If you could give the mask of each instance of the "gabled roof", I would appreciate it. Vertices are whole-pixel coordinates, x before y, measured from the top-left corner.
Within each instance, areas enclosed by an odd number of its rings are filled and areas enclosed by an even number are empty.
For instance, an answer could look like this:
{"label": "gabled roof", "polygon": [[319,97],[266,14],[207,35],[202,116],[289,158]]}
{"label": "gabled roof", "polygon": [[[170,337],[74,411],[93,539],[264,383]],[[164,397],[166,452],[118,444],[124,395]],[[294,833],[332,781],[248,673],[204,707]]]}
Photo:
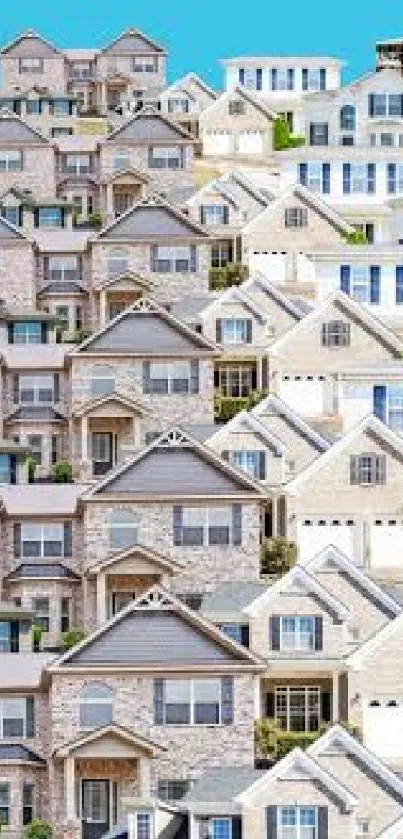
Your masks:
{"label": "gabled roof", "polygon": [[323,549],[318,553],[306,561],[299,562],[312,574],[320,568],[329,564],[343,571],[346,577],[352,579],[375,600],[379,602],[382,606],[396,616],[402,613],[402,606],[372,579],[366,574],[354,563],[349,559],[347,555],[338,548],[333,545],[329,545]]}
{"label": "gabled roof", "polygon": [[65,757],[73,753],[82,747],[94,742],[111,737],[124,742],[136,749],[140,748],[152,756],[159,755],[166,750],[164,746],[150,739],[138,734],[132,730],[112,722],[89,732],[82,734],[55,750],[54,755],[58,757]]}
{"label": "gabled roof", "polygon": [[319,457],[313,461],[300,473],[287,484],[287,490],[290,494],[296,492],[320,470],[324,467],[333,459],[339,459],[346,448],[350,447],[351,443],[358,439],[364,434],[368,433],[374,436],[384,443],[398,454],[400,458],[403,457],[403,439],[379,419],[372,414],[365,417],[358,423],[350,429],[350,431],[332,445]]}
{"label": "gabled roof", "polygon": [[318,760],[322,754],[333,747],[344,750],[350,755],[353,755],[370,768],[378,778],[382,779],[392,790],[403,796],[403,779],[399,777],[389,768],[384,764],[382,760],[360,743],[358,739],[353,736],[340,724],[336,724],[315,741],[307,750],[308,755]]}
{"label": "gabled roof", "polygon": [[230,90],[225,91],[210,105],[203,111],[203,115],[218,107],[218,108],[225,102],[232,98],[237,97],[244,100],[269,120],[273,122],[276,118],[276,113],[267,107],[267,105],[256,97],[250,92],[245,90],[243,87],[238,86]]}
{"label": "gabled roof", "polygon": [[179,670],[188,669],[225,668],[259,671],[264,665],[258,657],[235,642],[161,586],[154,585],[100,628],[54,662],[50,672],[60,672],[69,667],[83,667],[87,670],[101,666],[103,670],[116,667],[120,670],[124,669]]}
{"label": "gabled roof", "polygon": [[236,170],[232,170],[221,175],[220,182],[230,188],[231,182],[232,181],[238,186],[242,188],[247,194],[251,196],[264,207],[268,206],[274,195],[269,198],[266,193],[263,193],[250,178],[243,173]]}
{"label": "gabled roof", "polygon": [[126,238],[130,242],[137,241],[149,241],[163,239],[209,239],[208,235],[204,228],[194,222],[160,195],[150,194],[146,197],[141,199],[133,205],[124,213],[101,230],[98,235],[98,239],[107,238],[121,240]]}
{"label": "gabled roof", "polygon": [[130,175],[134,177],[138,180],[144,184],[148,184],[150,182],[150,178],[148,174],[142,170],[141,170],[132,166],[124,169],[119,169],[110,173],[104,178],[102,179],[102,183],[112,183],[122,177]]}
{"label": "gabled roof", "polygon": [[71,353],[71,357],[88,353],[125,354],[154,357],[205,355],[216,355],[219,351],[217,345],[168,312],[166,308],[150,298],[139,298],[133,305],[124,310],[81,344]]}
{"label": "gabled roof", "polygon": [[305,419],[296,412],[293,409],[277,396],[270,395],[257,404],[252,410],[251,414],[258,418],[262,416],[266,413],[274,414],[284,418],[301,434],[310,441],[313,446],[321,452],[327,451],[330,444],[323,436],[308,424]]}
{"label": "gabled roof", "polygon": [[302,318],[305,314],[298,305],[280,291],[275,285],[271,283],[259,272],[254,272],[251,276],[238,287],[242,290],[253,295],[253,285],[257,284],[265,295],[271,298],[275,303],[286,311],[298,321]]}
{"label": "gabled roof", "polygon": [[116,564],[124,562],[133,556],[137,556],[145,560],[151,564],[155,564],[160,571],[172,574],[178,573],[184,567],[182,563],[169,557],[159,553],[147,546],[137,544],[129,548],[119,551],[111,556],[106,557],[87,569],[87,575],[97,574],[109,569],[113,569]]}
{"label": "gabled roof", "polygon": [[210,87],[196,74],[192,72],[190,72],[167,87],[164,91],[164,96],[177,89],[180,89],[187,93],[186,85],[190,82],[192,82],[213,99],[217,99],[218,93]]}
{"label": "gabled roof", "polygon": [[127,282],[129,285],[138,286],[149,292],[153,286],[153,281],[149,278],[145,278],[140,275],[130,271],[126,271],[121,274],[117,274],[110,277],[105,277],[102,281],[101,279],[100,287],[104,289],[111,288],[117,284]]}
{"label": "gabled roof", "polygon": [[[260,420],[249,411],[243,410],[235,415],[232,419],[225,424],[225,430],[226,434],[249,431],[259,436],[267,446],[268,448],[273,450],[276,456],[280,456],[284,454],[286,449],[281,440],[273,433],[268,430],[260,421]],[[216,436],[220,434],[223,426],[219,426],[211,436],[207,440],[208,445],[212,444]]]}
{"label": "gabled roof", "polygon": [[[328,792],[343,802],[348,811],[352,810],[358,803],[356,796],[351,792],[318,763],[308,751],[303,751],[299,748],[295,748],[238,796],[236,800],[243,804],[247,804],[250,797],[260,793],[263,797],[268,784],[275,781],[295,777],[300,777],[304,780],[310,778],[315,781],[319,781]],[[294,797],[290,804],[294,803]]]}
{"label": "gabled roof", "polygon": [[194,144],[194,138],[183,128],[168,117],[150,105],[145,105],[142,109],[138,110],[131,118],[108,134],[102,141],[103,144],[116,140],[126,142],[134,142],[145,143],[149,145],[155,142],[177,142],[186,140],[190,144]]}
{"label": "gabled roof", "polygon": [[238,302],[245,308],[254,315],[256,319],[263,323],[265,322],[266,318],[264,313],[261,309],[255,302],[246,292],[242,286],[232,286],[221,293],[220,295],[207,305],[205,309],[201,310],[200,315],[202,319],[215,309],[225,307],[225,304],[231,302]]}
{"label": "gabled roof", "polygon": [[28,142],[38,144],[38,141],[48,146],[50,145],[50,140],[40,132],[34,128],[26,121],[22,117],[3,107],[0,111],[0,142],[13,142],[17,144]]}
{"label": "gabled roof", "polygon": [[290,330],[278,338],[270,347],[270,353],[274,355],[281,354],[285,346],[289,343],[294,344],[295,340],[299,333],[310,329],[312,324],[321,318],[328,307],[334,305],[339,308],[356,322],[361,323],[363,328],[368,331],[389,350],[394,358],[401,358],[403,351],[403,341],[390,329],[370,312],[351,297],[339,290],[330,294]]}
{"label": "gabled roof", "polygon": [[150,414],[150,409],[140,401],[132,398],[126,394],[115,391],[113,393],[96,398],[92,398],[84,403],[80,408],[72,413],[72,417],[77,417],[86,416],[98,408],[108,404],[117,403],[137,414],[144,416]]}
{"label": "gabled roof", "polygon": [[347,665],[353,669],[360,669],[367,658],[372,656],[375,651],[390,640],[394,636],[398,637],[403,636],[403,612],[373,635],[349,656],[347,660]]}
{"label": "gabled roof", "polygon": [[123,32],[100,50],[100,53],[108,52],[115,46],[119,45],[119,43],[127,39],[131,39],[131,49],[130,51],[134,53],[139,52],[139,53],[144,52],[145,47],[150,48],[150,52],[156,52],[160,54],[165,54],[165,50],[155,42],[138,29],[130,28]]}
{"label": "gabled roof", "polygon": [[204,769],[201,777],[195,781],[180,803],[180,807],[199,814],[213,815],[223,814],[240,813],[241,809],[239,805],[234,804],[235,799],[245,790],[252,786],[261,777],[266,774],[264,770],[258,770],[250,766],[223,766]]}
{"label": "gabled roof", "polygon": [[44,45],[48,47],[55,53],[61,53],[61,51],[57,48],[49,41],[39,34],[33,30],[24,30],[14,39],[3,47],[0,51],[1,54],[4,54],[8,52],[23,40],[26,39],[38,40]]}
{"label": "gabled roof", "polygon": [[384,830],[379,834],[377,839],[402,839],[403,833],[403,816],[401,816]]}
{"label": "gabled roof", "polygon": [[0,215],[0,240],[14,240],[24,240],[28,243],[28,238],[13,225]]}
{"label": "gabled roof", "polygon": [[157,499],[177,498],[196,499],[210,497],[215,499],[229,497],[238,499],[245,497],[256,500],[265,497],[265,491],[259,483],[221,458],[218,454],[186,433],[178,427],[174,427],[160,436],[131,459],[113,469],[84,495],[84,501],[108,499],[115,493],[119,496],[129,493],[132,499],[143,497]]}
{"label": "gabled roof", "polygon": [[278,195],[274,199],[259,216],[256,216],[247,223],[243,229],[245,233],[251,232],[254,228],[256,224],[267,218],[269,225],[271,215],[275,214],[278,207],[288,196],[294,196],[300,200],[305,205],[313,210],[327,221],[339,232],[344,234],[353,232],[354,228],[335,210],[321,198],[318,194],[314,193],[306,187],[299,184],[289,185]]}
{"label": "gabled roof", "polygon": [[340,620],[347,620],[350,615],[348,607],[326,589],[324,585],[301,565],[296,565],[282,577],[264,591],[258,598],[245,608],[245,612],[249,615],[253,615],[258,613],[260,609],[264,608],[288,589],[295,587],[302,588],[308,593],[316,594],[317,598],[324,602],[333,613],[337,615]]}

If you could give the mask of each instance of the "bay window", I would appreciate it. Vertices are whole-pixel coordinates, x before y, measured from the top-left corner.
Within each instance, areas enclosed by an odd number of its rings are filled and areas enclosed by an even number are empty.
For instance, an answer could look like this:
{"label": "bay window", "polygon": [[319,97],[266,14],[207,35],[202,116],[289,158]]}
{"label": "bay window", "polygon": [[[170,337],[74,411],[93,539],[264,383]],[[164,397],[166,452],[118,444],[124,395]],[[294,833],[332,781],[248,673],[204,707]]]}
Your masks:
{"label": "bay window", "polygon": [[25,522],[21,524],[21,557],[26,558],[51,557],[64,557],[65,526],[63,522],[59,522],[48,524],[37,524]]}
{"label": "bay window", "polygon": [[150,146],[148,153],[148,167],[154,169],[175,169],[184,168],[185,155],[183,147],[177,146],[168,147],[158,146]]}
{"label": "bay window", "polygon": [[0,149],[0,172],[3,171],[11,172],[12,171],[21,171],[23,168],[23,159],[22,152],[17,149]]}
{"label": "bay window", "polygon": [[242,541],[242,510],[241,505],[236,504],[232,505],[222,505],[210,508],[202,507],[191,507],[173,506],[173,527],[174,545],[195,546],[240,545]]}
{"label": "bay window", "polygon": [[172,272],[183,273],[196,272],[197,268],[196,246],[162,246],[154,245],[151,250],[151,271],[157,273],[165,273]]}
{"label": "bay window", "polygon": [[233,720],[233,680],[231,676],[221,678],[171,679],[155,679],[154,684],[154,724],[163,725],[214,725],[231,724]]}
{"label": "bay window", "polygon": [[34,697],[0,697],[0,739],[5,740],[16,738],[22,739],[34,737],[35,732],[34,717]]}
{"label": "bay window", "polygon": [[316,807],[298,806],[282,806],[277,808],[277,833],[278,839],[318,839],[318,810]]}
{"label": "bay window", "polygon": [[20,375],[18,379],[19,397],[20,404],[51,404],[54,400],[54,377],[52,373],[45,375]]}

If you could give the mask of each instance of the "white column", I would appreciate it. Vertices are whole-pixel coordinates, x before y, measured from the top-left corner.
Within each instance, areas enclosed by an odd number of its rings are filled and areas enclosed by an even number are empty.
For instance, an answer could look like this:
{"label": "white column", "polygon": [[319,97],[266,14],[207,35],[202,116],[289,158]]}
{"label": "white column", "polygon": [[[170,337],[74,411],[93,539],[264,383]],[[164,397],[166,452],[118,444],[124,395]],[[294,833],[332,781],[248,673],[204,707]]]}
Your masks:
{"label": "white column", "polygon": [[88,417],[83,415],[81,422],[81,459],[84,463],[88,461]]}
{"label": "white column", "polygon": [[151,796],[151,775],[150,758],[142,757],[138,759],[139,797],[145,799],[149,799]]}
{"label": "white column", "polygon": [[75,804],[75,761],[73,757],[70,756],[65,759],[64,768],[65,792],[66,810],[67,821],[73,821],[76,819]]}
{"label": "white column", "polygon": [[339,709],[339,672],[333,672],[332,677],[332,722],[337,722],[340,716]]}
{"label": "white column", "polygon": [[106,323],[106,291],[101,289],[100,294],[100,323],[101,327],[105,325]]}
{"label": "white column", "polygon": [[261,391],[262,389],[262,358],[257,356],[256,361],[256,386],[257,391]]}
{"label": "white column", "polygon": [[97,606],[97,622],[98,626],[102,626],[106,621],[107,617],[106,610],[106,574],[98,574],[96,580]]}
{"label": "white column", "polygon": [[139,448],[140,446],[140,422],[136,416],[133,416],[132,421],[132,434],[135,447],[135,448]]}
{"label": "white column", "polygon": [[272,538],[277,538],[278,532],[278,511],[277,504],[278,500],[277,497],[273,497],[272,500]]}
{"label": "white column", "polygon": [[262,714],[262,684],[260,676],[255,676],[254,685],[254,716],[255,720],[261,720],[263,715]]}
{"label": "white column", "polygon": [[114,215],[113,192],[113,186],[111,182],[106,185],[106,215],[108,220],[112,219]]}

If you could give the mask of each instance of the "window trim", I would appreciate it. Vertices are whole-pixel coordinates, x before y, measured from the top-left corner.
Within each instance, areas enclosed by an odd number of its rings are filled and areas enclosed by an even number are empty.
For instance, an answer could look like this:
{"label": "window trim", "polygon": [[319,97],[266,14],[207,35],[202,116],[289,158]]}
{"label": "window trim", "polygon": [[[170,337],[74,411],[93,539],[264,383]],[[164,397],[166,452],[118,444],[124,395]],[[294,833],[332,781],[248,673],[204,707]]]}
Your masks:
{"label": "window trim", "polygon": [[305,839],[306,835],[305,830],[307,826],[301,825],[301,810],[312,810],[315,814],[315,824],[313,827],[313,839],[318,839],[318,806],[298,805],[278,805],[276,809],[277,817],[277,829],[278,839],[290,838],[290,830],[293,826],[282,825],[283,810],[293,810],[296,816],[295,820],[294,839]]}
{"label": "window trim", "polygon": [[[311,652],[315,651],[315,618],[318,616],[312,615],[280,615],[280,652]],[[308,620],[312,622],[312,628],[309,634],[311,638],[311,643],[307,646],[302,644],[301,640],[304,634],[301,630],[301,622],[304,620]],[[294,633],[286,633],[283,624],[286,620],[293,620],[295,623]],[[291,635],[292,634],[294,638],[294,645],[292,646],[285,645],[284,640],[284,635]]]}
{"label": "window trim", "polygon": [[[223,717],[222,684],[220,676],[214,677],[208,677],[177,679],[164,679],[163,717],[163,726],[170,727],[201,727],[224,726]],[[189,690],[189,699],[188,703],[189,711],[189,721],[181,723],[176,722],[172,723],[166,721],[166,705],[175,703],[167,703],[166,698],[166,688],[168,682],[172,683],[179,682],[184,682],[188,684]],[[195,709],[197,702],[195,699],[195,689],[196,685],[204,682],[215,683],[218,689],[218,722],[195,722]],[[186,704],[184,703],[176,703],[179,704]]]}

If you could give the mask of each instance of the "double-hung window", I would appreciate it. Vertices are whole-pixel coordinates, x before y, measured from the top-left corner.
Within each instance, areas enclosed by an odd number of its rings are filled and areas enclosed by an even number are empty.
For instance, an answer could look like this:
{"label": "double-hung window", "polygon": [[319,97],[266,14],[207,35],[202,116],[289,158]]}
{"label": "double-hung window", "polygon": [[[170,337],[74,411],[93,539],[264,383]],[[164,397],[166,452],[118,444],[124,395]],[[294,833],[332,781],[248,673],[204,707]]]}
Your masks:
{"label": "double-hung window", "polygon": [[302,68],[302,90],[307,91],[317,91],[326,89],[326,68]]}
{"label": "double-hung window", "polygon": [[27,445],[30,450],[30,455],[39,467],[42,463],[42,435],[36,434],[28,434],[27,437]]}
{"label": "double-hung window", "polygon": [[152,246],[151,259],[151,270],[156,273],[167,273],[171,272],[178,273],[183,273],[196,272],[197,268],[196,255],[196,246],[157,246]]}
{"label": "double-hung window", "polygon": [[37,57],[21,57],[19,60],[19,73],[43,73],[44,69],[44,62],[43,58]]}
{"label": "double-hung window", "polygon": [[364,454],[350,456],[350,485],[356,485],[373,486],[386,484],[386,455],[379,455],[372,453],[362,453]]}
{"label": "double-hung window", "polygon": [[371,117],[403,117],[403,97],[401,94],[385,93],[380,94],[369,94],[368,101],[368,115]]}
{"label": "double-hung window", "polygon": [[37,226],[40,228],[59,228],[63,227],[63,218],[64,216],[63,209],[59,207],[42,207],[38,209],[37,216]]}
{"label": "double-hung window", "polygon": [[340,127],[341,131],[354,132],[356,128],[356,111],[355,106],[351,105],[344,105],[340,110]]}
{"label": "double-hung window", "polygon": [[113,716],[113,693],[110,687],[100,682],[88,682],[82,689],[79,695],[79,714],[80,728],[94,728],[103,726],[112,722]]}
{"label": "double-hung window", "polygon": [[130,823],[133,828],[134,835],[132,839],[153,839],[154,834],[153,827],[153,813],[146,811],[139,811],[129,817]]}
{"label": "double-hung window", "polygon": [[391,163],[387,165],[387,190],[389,194],[403,194],[403,164],[397,163]]}
{"label": "double-hung window", "polygon": [[244,115],[246,110],[244,101],[239,99],[231,99],[228,104],[228,112],[230,116],[237,116]]}
{"label": "double-hung window", "polygon": [[167,725],[217,725],[223,723],[223,702],[229,701],[225,694],[225,686],[220,678],[201,678],[192,680],[186,679],[177,679],[157,680],[154,684],[154,701],[155,707],[154,711],[160,724]]}
{"label": "double-hung window", "polygon": [[255,479],[265,479],[265,452],[257,450],[244,450],[234,450],[229,452],[229,460],[239,469],[245,472]]}
{"label": "double-hung window", "polygon": [[90,154],[79,153],[81,154],[66,154],[63,169],[65,172],[76,175],[87,174],[91,171],[91,158]]}
{"label": "double-hung window", "polygon": [[0,823],[3,825],[9,825],[10,823],[11,797],[10,794],[10,784],[8,783],[0,782]]}
{"label": "double-hung window", "polygon": [[53,115],[58,116],[66,116],[71,115],[72,111],[72,104],[70,100],[66,99],[54,99],[51,104],[51,108]]}
{"label": "double-hung window", "polygon": [[78,256],[49,256],[48,271],[48,278],[50,282],[75,282],[78,278]]}
{"label": "double-hung window", "polygon": [[225,318],[221,320],[221,336],[219,340],[223,345],[233,345],[247,343],[251,343],[251,335],[250,337],[252,322],[250,319],[242,318]]}
{"label": "double-hung window", "polygon": [[208,226],[212,226],[228,224],[228,207],[224,205],[216,204],[204,205],[200,207],[200,215],[201,223]]}
{"label": "double-hung window", "polygon": [[129,270],[129,255],[124,249],[114,249],[109,252],[107,256],[106,263],[108,277],[110,278],[121,275]]}
{"label": "double-hung window", "polygon": [[137,542],[138,520],[136,515],[130,510],[115,510],[110,517],[108,526],[109,530],[109,549],[113,551],[126,549],[136,544]]}
{"label": "double-hung window", "polygon": [[33,608],[35,612],[35,625],[39,627],[44,633],[48,633],[50,626],[50,605],[49,598],[45,597],[41,597],[33,599]]}
{"label": "double-hung window", "polygon": [[341,266],[341,275],[340,284],[341,290],[350,295],[356,301],[363,304],[379,304],[381,291],[381,279],[379,266],[357,265],[352,266]]}
{"label": "double-hung window", "polygon": [[322,324],[322,346],[331,347],[346,347],[350,345],[350,325],[348,322],[340,321],[332,321]]}
{"label": "double-hung window", "polygon": [[23,825],[30,824],[34,820],[35,816],[35,788],[33,783],[29,782],[23,782],[22,799],[22,819]]}
{"label": "double-hung window", "polygon": [[277,808],[277,835],[278,839],[318,839],[319,835],[318,830],[318,813],[317,808],[313,807],[297,806],[283,806]]}
{"label": "double-hung window", "polygon": [[290,207],[285,209],[285,228],[302,228],[307,226],[308,222],[308,211],[306,208],[295,206],[297,207]]}
{"label": "double-hung window", "polygon": [[154,73],[158,72],[158,58],[155,56],[134,56],[131,63],[133,73],[134,72],[150,72]]}
{"label": "double-hung window", "polygon": [[59,522],[48,524],[35,524],[27,522],[21,524],[21,554],[22,558],[54,557],[60,557],[64,556],[64,522]]}
{"label": "double-hung window", "polygon": [[331,172],[329,163],[322,163],[314,161],[309,161],[311,162],[299,164],[298,171],[298,177],[299,181],[302,185],[307,187],[314,192],[327,194],[330,193],[330,178]]}
{"label": "double-hung window", "polygon": [[130,151],[122,149],[116,151],[113,158],[113,167],[115,171],[119,171],[129,169],[131,165],[131,158]]}
{"label": "double-hung window", "polygon": [[168,113],[181,114],[188,113],[190,109],[190,103],[188,99],[183,97],[182,98],[176,97],[178,98],[168,98],[167,103]]}
{"label": "double-hung window", "polygon": [[0,740],[6,740],[16,738],[22,739],[34,737],[34,701],[33,697],[0,697]]}
{"label": "double-hung window", "polygon": [[223,545],[231,545],[233,542],[233,509],[230,504],[210,508],[196,507],[184,507],[182,511],[181,541],[178,543],[184,546]]}
{"label": "double-hung window", "polygon": [[113,393],[115,388],[115,369],[109,365],[94,365],[91,374],[91,392],[92,396],[99,397],[109,395]]}
{"label": "double-hung window", "polygon": [[169,147],[155,146],[151,146],[149,150],[148,162],[149,168],[156,169],[175,169],[184,168],[184,155],[182,147],[176,146]]}
{"label": "double-hung window", "polygon": [[354,163],[344,163],[342,168],[343,176],[343,194],[355,193],[358,194],[362,193],[373,194],[376,192],[376,164],[370,163],[352,162]]}
{"label": "double-hung window", "polygon": [[351,166],[351,192],[355,193],[357,192],[361,193],[366,191],[367,187],[367,168],[366,164],[360,163],[352,163]]}
{"label": "double-hung window", "polygon": [[328,137],[329,133],[328,128],[328,123],[324,122],[319,122],[315,123],[310,123],[310,146],[328,146]]}
{"label": "double-hung window", "polygon": [[16,483],[16,468],[12,467],[12,463],[16,461],[16,458],[10,455],[5,453],[0,453],[0,484],[4,485],[5,484]]}
{"label": "double-hung window", "polygon": [[23,161],[22,152],[17,149],[0,149],[0,172],[4,171],[9,172],[17,171],[21,171],[23,167]]}
{"label": "double-hung window", "polygon": [[41,322],[32,321],[32,322],[25,321],[23,322],[14,322],[12,326],[13,340],[13,344],[37,344],[42,343],[42,326]]}
{"label": "double-hung window", "polygon": [[187,393],[190,391],[190,361],[185,361],[181,362],[168,363],[160,362],[150,362],[150,375],[148,392],[164,394]]}
{"label": "double-hung window", "polygon": [[54,377],[51,373],[46,375],[20,375],[18,380],[19,388],[19,400],[20,404],[49,404],[53,403],[54,397]]}
{"label": "double-hung window", "polygon": [[32,115],[40,115],[42,110],[42,100],[38,99],[28,99],[26,102],[26,110],[27,114]]}
{"label": "double-hung window", "polygon": [[280,618],[280,650],[290,650],[309,651],[315,649],[315,618],[312,616],[284,616]]}
{"label": "double-hung window", "polygon": [[403,385],[392,385],[387,388],[386,403],[386,420],[389,427],[399,434],[403,433]]}

